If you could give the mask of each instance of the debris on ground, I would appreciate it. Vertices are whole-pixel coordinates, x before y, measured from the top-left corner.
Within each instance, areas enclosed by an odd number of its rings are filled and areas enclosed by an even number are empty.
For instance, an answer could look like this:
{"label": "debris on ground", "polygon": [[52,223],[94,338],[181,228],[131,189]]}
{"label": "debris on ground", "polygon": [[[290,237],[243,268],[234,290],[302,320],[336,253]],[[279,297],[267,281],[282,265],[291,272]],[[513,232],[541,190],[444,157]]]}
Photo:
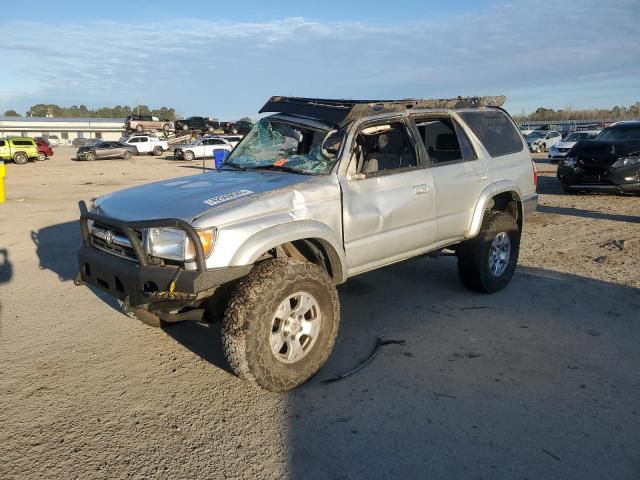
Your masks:
{"label": "debris on ground", "polygon": [[620,251],[624,250],[625,241],[624,239],[620,240],[617,240],[613,239],[615,240],[610,240],[600,245],[600,248],[611,247],[616,248]]}
{"label": "debris on ground", "polygon": [[342,379],[355,373],[370,363],[377,355],[379,351],[380,347],[387,345],[395,344],[400,345],[405,345],[405,340],[387,340],[383,341],[382,336],[378,336],[374,348],[368,358],[361,362],[358,366],[351,370],[345,373],[329,379],[324,380],[320,383],[329,383],[337,381]]}

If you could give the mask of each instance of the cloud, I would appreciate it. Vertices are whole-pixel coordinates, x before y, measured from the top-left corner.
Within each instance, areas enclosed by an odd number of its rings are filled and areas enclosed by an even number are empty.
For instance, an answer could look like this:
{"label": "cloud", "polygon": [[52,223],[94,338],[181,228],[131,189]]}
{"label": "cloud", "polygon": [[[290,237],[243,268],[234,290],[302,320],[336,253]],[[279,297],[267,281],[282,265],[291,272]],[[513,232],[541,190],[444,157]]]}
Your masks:
{"label": "cloud", "polygon": [[297,17],[262,23],[214,21],[188,18],[141,24],[100,21],[81,24],[42,25],[36,22],[10,23],[3,30],[3,49],[16,67],[10,77],[3,76],[0,100],[10,109],[12,100],[24,104],[27,100],[89,105],[133,103],[138,96],[144,104],[176,106],[184,114],[214,114],[224,118],[253,114],[270,95],[277,94],[352,98],[423,97],[505,93],[511,97],[511,108],[532,108],[544,104],[588,106],[590,99],[602,104],[640,100],[636,79],[640,77],[640,51],[634,42],[640,11],[636,0],[621,0],[614,3],[589,1],[563,2],[558,8],[521,1],[493,7],[481,14],[461,15],[438,21],[426,20],[383,26],[351,21],[317,22]]}

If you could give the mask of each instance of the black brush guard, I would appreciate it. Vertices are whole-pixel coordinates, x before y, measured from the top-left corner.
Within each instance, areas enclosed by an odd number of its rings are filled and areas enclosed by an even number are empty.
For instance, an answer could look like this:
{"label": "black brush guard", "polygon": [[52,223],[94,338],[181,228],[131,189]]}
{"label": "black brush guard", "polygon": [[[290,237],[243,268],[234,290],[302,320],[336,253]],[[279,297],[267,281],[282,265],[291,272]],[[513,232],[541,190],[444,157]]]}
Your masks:
{"label": "black brush guard", "polygon": [[[179,219],[159,219],[135,221],[124,221],[90,212],[82,200],[79,204],[80,210],[80,224],[83,243],[78,253],[79,272],[75,284],[87,284],[95,286],[121,300],[132,307],[151,311],[174,310],[181,307],[190,307],[198,304],[213,293],[216,287],[235,280],[247,274],[251,269],[252,265],[206,269],[204,249],[195,228],[186,221]],[[155,227],[169,227],[183,230],[194,245],[196,270],[186,270],[180,265],[158,265],[146,254],[137,231]],[[126,259],[104,251],[93,245],[88,226],[88,220],[122,231],[128,238],[137,261]]]}

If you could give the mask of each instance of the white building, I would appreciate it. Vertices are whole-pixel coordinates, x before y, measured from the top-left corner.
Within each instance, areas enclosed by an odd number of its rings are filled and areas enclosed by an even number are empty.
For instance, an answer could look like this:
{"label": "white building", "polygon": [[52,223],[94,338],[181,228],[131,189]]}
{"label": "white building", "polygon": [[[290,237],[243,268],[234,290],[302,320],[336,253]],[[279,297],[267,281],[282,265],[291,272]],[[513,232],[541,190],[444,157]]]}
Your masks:
{"label": "white building", "polygon": [[0,137],[16,136],[45,137],[58,138],[61,145],[70,145],[75,138],[99,138],[107,140],[119,140],[124,132],[124,118],[75,118],[53,117],[0,117]]}

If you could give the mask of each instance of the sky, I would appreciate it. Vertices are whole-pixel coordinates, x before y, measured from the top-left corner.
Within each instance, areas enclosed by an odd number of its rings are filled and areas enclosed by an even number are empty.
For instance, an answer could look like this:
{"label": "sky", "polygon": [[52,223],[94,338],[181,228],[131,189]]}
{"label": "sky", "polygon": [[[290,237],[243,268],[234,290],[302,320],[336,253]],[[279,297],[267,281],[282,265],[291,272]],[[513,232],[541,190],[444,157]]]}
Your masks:
{"label": "sky", "polygon": [[507,95],[507,109],[513,114],[528,113],[540,106],[557,109],[627,106],[640,100],[640,50],[639,46],[640,0],[593,1],[589,0],[540,1],[455,1],[397,0],[390,2],[350,0],[333,1],[245,0],[240,2],[182,1],[127,2],[116,0],[105,2],[77,1],[55,2],[25,0],[19,10],[33,15],[4,15],[0,47],[4,65],[0,79],[0,113],[12,108],[23,114],[34,103],[52,103],[64,106],[84,104],[91,108],[140,102],[154,108],[163,106],[174,107],[181,116],[200,115],[232,120],[245,116],[253,117],[271,95],[364,99],[435,98],[475,95]]}

